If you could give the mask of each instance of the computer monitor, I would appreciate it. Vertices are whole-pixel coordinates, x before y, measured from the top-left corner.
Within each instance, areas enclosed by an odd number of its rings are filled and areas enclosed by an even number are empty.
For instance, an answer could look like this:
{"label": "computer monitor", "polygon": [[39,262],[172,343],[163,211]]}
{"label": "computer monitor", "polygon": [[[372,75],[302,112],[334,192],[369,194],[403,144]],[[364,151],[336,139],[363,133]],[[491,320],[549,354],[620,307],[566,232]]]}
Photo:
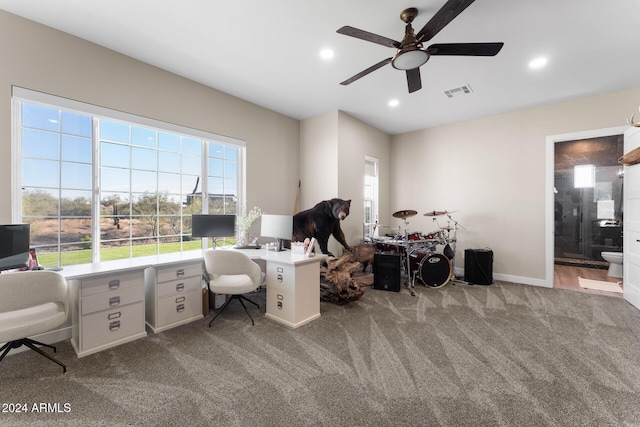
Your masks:
{"label": "computer monitor", "polygon": [[261,236],[275,238],[276,240],[276,251],[280,251],[284,250],[283,245],[283,240],[292,240],[293,228],[293,216],[289,215],[282,215],[262,214],[261,219]]}
{"label": "computer monitor", "polygon": [[213,246],[216,247],[216,238],[221,237],[230,237],[235,236],[235,215],[221,214],[194,214],[192,217],[192,237],[209,237],[213,238]]}
{"label": "computer monitor", "polygon": [[11,224],[9,225],[0,225],[0,270],[14,269],[27,267],[29,263],[30,224]]}

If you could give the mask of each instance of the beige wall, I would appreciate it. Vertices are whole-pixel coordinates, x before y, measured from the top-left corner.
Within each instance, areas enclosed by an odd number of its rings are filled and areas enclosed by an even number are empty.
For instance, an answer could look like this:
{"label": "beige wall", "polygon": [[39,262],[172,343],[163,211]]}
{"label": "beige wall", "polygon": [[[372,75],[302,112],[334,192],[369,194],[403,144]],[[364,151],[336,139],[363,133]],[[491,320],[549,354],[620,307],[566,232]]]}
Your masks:
{"label": "beige wall", "polygon": [[[348,244],[355,245],[361,241],[364,216],[364,165],[365,155],[379,158],[381,171],[379,192],[381,215],[388,215],[390,174],[389,172],[390,136],[364,123],[341,111],[334,111],[301,121],[300,163],[302,190],[300,210],[308,209],[320,201],[334,198],[351,199],[350,215],[341,225]],[[329,251],[336,255],[342,254],[342,246],[330,237],[329,244]]]}
{"label": "beige wall", "polygon": [[[299,141],[299,121],[282,115],[188,80],[77,38],[4,12],[0,10],[0,55],[3,59],[0,69],[0,147],[3,154],[0,158],[0,200],[10,201],[11,151],[11,89],[12,85],[101,106],[243,140],[247,142],[247,204],[249,208],[256,205],[267,211],[277,211],[284,205],[293,208],[298,181]],[[0,208],[0,222],[11,222],[11,203],[1,203]]]}
{"label": "beige wall", "polygon": [[[640,102],[640,88],[600,95],[427,129],[393,137],[391,155],[391,210],[414,209],[420,214],[410,220],[410,230],[427,232],[436,228],[431,217],[424,217],[423,213],[434,210],[446,210],[457,211],[452,217],[466,229],[458,231],[456,267],[464,267],[463,252],[465,248],[491,248],[494,252],[494,277],[526,283],[548,286],[554,278],[545,276],[546,240],[554,238],[545,231],[547,210],[552,208],[546,205],[546,162],[545,149],[547,136],[622,126],[630,114],[638,109]],[[447,217],[438,217],[441,226],[446,225]],[[392,223],[399,224],[399,220],[391,219]]]}

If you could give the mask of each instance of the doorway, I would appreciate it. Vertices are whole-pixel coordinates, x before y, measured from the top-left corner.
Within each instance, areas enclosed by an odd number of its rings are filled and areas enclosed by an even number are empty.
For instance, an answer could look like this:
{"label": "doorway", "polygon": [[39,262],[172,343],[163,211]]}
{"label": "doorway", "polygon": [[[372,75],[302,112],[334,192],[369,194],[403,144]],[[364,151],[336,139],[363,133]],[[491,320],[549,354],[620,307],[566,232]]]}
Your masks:
{"label": "doorway", "polygon": [[[623,133],[626,127],[615,127],[567,134],[548,136],[546,148],[546,182],[547,196],[546,231],[548,237],[546,241],[546,286],[556,287],[557,276],[555,266],[564,263],[580,268],[598,269],[603,271],[592,270],[595,274],[606,273],[607,263],[600,257],[600,252],[618,247],[622,251],[622,242],[615,237],[622,232],[622,180],[617,173],[622,169],[617,162],[623,148]],[[584,169],[577,165],[593,165],[588,173],[583,170],[577,173],[582,177],[576,182],[576,170]],[[598,216],[613,216],[613,219],[599,219]],[[600,212],[598,212],[598,200],[605,200],[599,204]],[[560,151],[556,157],[556,144]],[[588,185],[583,182],[594,183]]]}

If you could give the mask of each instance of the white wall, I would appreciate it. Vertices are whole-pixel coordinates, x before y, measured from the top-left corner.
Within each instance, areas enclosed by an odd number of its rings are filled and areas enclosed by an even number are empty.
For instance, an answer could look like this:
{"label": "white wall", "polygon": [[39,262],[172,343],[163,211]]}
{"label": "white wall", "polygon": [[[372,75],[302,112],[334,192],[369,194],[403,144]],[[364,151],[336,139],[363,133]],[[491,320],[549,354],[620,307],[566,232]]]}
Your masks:
{"label": "white wall", "polygon": [[[0,200],[10,201],[11,187],[11,87],[14,85],[55,95],[243,140],[247,142],[247,204],[249,208],[256,205],[267,211],[274,211],[284,206],[293,208],[298,181],[299,141],[299,121],[282,115],[143,63],[80,39],[0,10],[0,55],[3,59],[0,69],[0,149],[3,154],[0,158]],[[0,203],[0,223],[11,222],[11,203]]]}
{"label": "white wall", "polygon": [[[494,278],[552,287],[554,277],[547,277],[545,261],[546,239],[554,239],[545,229],[546,212],[553,207],[546,205],[546,164],[545,145],[547,136],[625,125],[626,118],[636,111],[640,102],[640,88],[627,90],[595,96],[422,130],[393,137],[391,153],[391,210],[414,209],[420,213],[410,221],[411,231],[427,232],[436,228],[431,218],[423,216],[425,212],[435,210],[457,211],[453,216],[465,229],[458,232],[456,267],[464,267],[463,249],[490,247],[494,252]],[[440,225],[446,225],[446,217],[439,217]],[[412,183],[412,190],[408,190],[408,183]]]}

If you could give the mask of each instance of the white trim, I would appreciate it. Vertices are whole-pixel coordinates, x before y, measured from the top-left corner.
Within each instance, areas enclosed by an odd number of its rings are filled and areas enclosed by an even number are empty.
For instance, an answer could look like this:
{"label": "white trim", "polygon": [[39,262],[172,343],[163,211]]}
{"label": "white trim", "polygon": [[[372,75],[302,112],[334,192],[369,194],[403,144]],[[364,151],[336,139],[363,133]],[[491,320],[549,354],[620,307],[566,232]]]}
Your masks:
{"label": "white trim", "polygon": [[102,118],[120,120],[128,122],[156,128],[180,134],[184,136],[198,137],[207,140],[212,140],[226,144],[245,147],[247,142],[231,137],[200,130],[158,120],[103,107],[53,95],[35,91],[16,86],[12,86],[12,97],[28,102],[35,102],[70,110],[80,113],[98,116]]}
{"label": "white trim", "polygon": [[545,280],[541,282],[542,286],[554,288],[554,195],[553,191],[554,187],[555,143],[559,142],[610,136],[617,135],[622,135],[629,126],[620,126],[608,128],[546,136],[546,143],[545,151],[546,163],[545,196],[545,231],[546,239],[545,252],[546,258],[545,267]]}

